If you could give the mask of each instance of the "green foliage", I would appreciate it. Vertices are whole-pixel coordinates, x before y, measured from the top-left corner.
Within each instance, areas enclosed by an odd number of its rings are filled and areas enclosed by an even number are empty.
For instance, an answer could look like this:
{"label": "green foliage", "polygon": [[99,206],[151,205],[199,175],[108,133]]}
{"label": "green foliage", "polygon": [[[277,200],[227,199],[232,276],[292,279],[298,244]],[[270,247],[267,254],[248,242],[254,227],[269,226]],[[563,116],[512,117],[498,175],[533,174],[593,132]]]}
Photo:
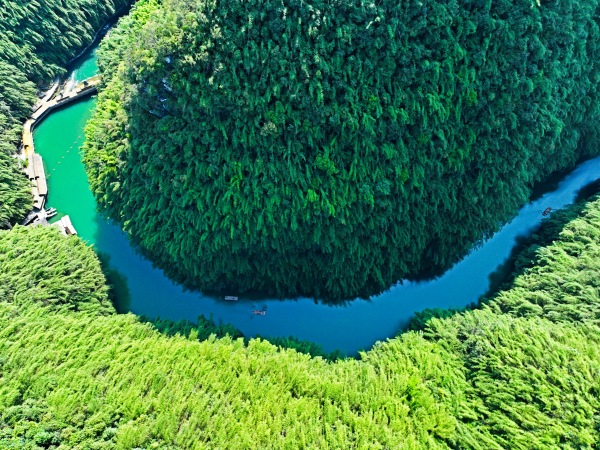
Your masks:
{"label": "green foliage", "polygon": [[30,183],[23,174],[14,155],[17,151],[17,146],[21,136],[21,129],[20,122],[26,118],[30,111],[30,105],[35,101],[35,89],[32,83],[28,81],[18,69],[0,60],[0,229],[7,228],[20,221],[32,207],[32,200]]}
{"label": "green foliage", "polygon": [[12,156],[5,153],[0,150],[0,229],[4,228],[8,228],[23,218],[32,207],[31,189],[29,181],[23,174],[20,169],[16,160]]}
{"label": "green foliage", "polygon": [[600,58],[598,0],[546,1],[540,6],[530,0],[463,2],[415,1],[370,3],[314,0],[285,4],[269,0],[257,3],[166,0],[162,3],[143,1],[102,46],[101,58],[107,89],[102,93],[95,117],[88,126],[85,159],[92,187],[102,208],[128,232],[136,244],[174,279],[193,287],[209,290],[259,290],[284,296],[305,295],[335,299],[378,293],[403,277],[447,267],[508,218],[526,201],[532,186],[552,172],[572,167],[579,158],[598,153],[599,96],[595,62]]}
{"label": "green foliage", "polygon": [[222,338],[228,336],[233,339],[241,338],[245,337],[242,332],[229,324],[217,323],[213,320],[212,316],[207,319],[204,315],[200,315],[195,323],[188,321],[174,321],[166,319],[149,319],[142,316],[140,320],[149,322],[158,330],[162,333],[168,336],[173,336],[177,334],[186,337],[194,337],[201,341],[207,340],[213,335],[218,338]]}
{"label": "green foliage", "polygon": [[0,18],[0,59],[18,68],[27,78],[36,82],[42,82],[64,72],[63,66],[80,51],[92,42],[95,34],[110,17],[129,4],[129,0],[57,0],[33,1],[3,0]]}
{"label": "green foliage", "polygon": [[18,226],[9,231],[0,231],[0,299],[20,307],[40,303],[46,305],[57,311],[84,311],[97,314],[113,313],[114,309],[108,300],[106,282],[98,260],[92,249],[78,238],[68,238],[60,234],[59,229],[52,227],[24,227]]}
{"label": "green foliage", "polygon": [[[361,358],[328,362],[258,340],[209,337],[200,343],[196,326],[163,321],[154,327],[130,315],[97,314],[83,306],[66,309],[45,306],[35,292],[47,279],[31,283],[21,302],[0,301],[0,446],[20,448],[156,448],[193,450],[203,448],[257,449],[338,448],[348,449],[381,448],[431,449],[440,448],[501,449],[596,448],[600,443],[597,412],[600,408],[600,329],[593,308],[598,305],[600,199],[595,199],[561,232],[555,242],[537,249],[536,264],[518,277],[512,290],[503,292],[480,310],[459,313],[447,318],[431,318],[423,332],[409,332],[361,354]],[[66,259],[86,259],[93,253],[76,239],[62,237],[45,228],[19,228],[0,234],[0,242],[7,243],[12,238],[20,249],[22,242],[52,241],[55,251],[44,262],[59,269]],[[0,273],[10,272],[8,284],[3,278],[1,285],[19,285],[18,279],[28,277],[32,261],[14,257],[11,245],[0,245]],[[88,303],[91,285],[75,276],[65,276],[63,286],[77,300],[68,303]],[[543,290],[552,298],[542,307],[530,307]],[[573,295],[574,279],[582,286],[583,295]],[[49,279],[58,280],[60,271],[53,268]],[[583,312],[577,317],[564,303]],[[208,318],[200,328],[216,326]]]}
{"label": "green foliage", "polygon": [[64,65],[80,51],[91,43],[95,34],[107,19],[129,4],[130,0],[62,0],[28,1],[2,0],[0,8],[0,229],[7,228],[21,221],[32,206],[31,184],[21,173],[18,163],[14,158],[21,135],[21,124],[31,113],[31,107],[36,99],[36,89],[34,83],[44,83],[56,75],[64,73]]}
{"label": "green foliage", "polygon": [[465,377],[469,385],[462,400],[471,408],[459,422],[454,439],[455,448],[505,449],[596,448],[600,441],[597,412],[600,405],[600,333],[597,327],[565,325],[559,325],[541,317],[517,318],[486,310],[470,312],[444,321],[434,320],[427,336],[455,355],[462,357]]}
{"label": "green foliage", "polygon": [[[195,323],[186,320],[178,321],[174,321],[166,319],[150,319],[143,316],[139,320],[150,323],[159,331],[163,334],[169,336],[173,336],[178,335],[201,341],[211,339],[228,337],[233,339],[244,338],[244,342],[248,345],[252,340],[245,338],[243,333],[232,325],[221,323],[217,324],[212,317],[207,319],[204,315],[200,315]],[[328,353],[319,345],[313,342],[299,339],[293,336],[285,337],[272,338],[261,336],[257,336],[258,339],[264,339],[277,346],[282,348],[293,349],[299,352],[315,357],[321,357],[327,360],[332,361],[344,358],[343,353],[338,350]]]}
{"label": "green foliage", "polygon": [[31,112],[31,106],[36,98],[36,90],[34,84],[26,78],[26,76],[16,67],[0,60],[0,103],[10,107],[10,110],[4,109],[3,113],[8,115],[8,117],[20,122],[28,118]]}
{"label": "green foliage", "polygon": [[[421,332],[411,332],[377,345],[358,360],[325,361],[258,340],[231,339],[234,330],[205,318],[197,325],[160,321],[151,326],[130,315],[114,315],[97,258],[78,238],[65,238],[52,228],[34,227],[0,231],[0,448],[160,448],[164,449],[445,448],[501,449],[596,448],[600,445],[600,330],[599,325],[600,199],[595,198],[559,232],[558,220],[527,254],[535,264],[521,262],[512,289],[502,292],[476,312],[422,314]],[[489,214],[490,225],[523,199],[529,182],[575,158],[579,135],[594,143],[595,96],[588,77],[597,36],[596,21],[578,20],[597,6],[595,2],[543,2],[540,9],[533,3],[488,2],[469,4],[477,14],[444,16],[438,8],[461,13],[466,6],[428,2],[397,5],[400,20],[391,24],[383,13],[363,27],[371,12],[387,12],[386,4],[358,8],[344,3],[339,14],[327,15],[307,4],[291,5],[281,21],[272,20],[273,4],[260,5],[264,14],[247,14],[241,35],[248,38],[247,55],[239,53],[246,76],[257,78],[255,64],[274,70],[271,62],[252,58],[269,47],[251,46],[268,21],[288,26],[287,17],[301,17],[315,43],[330,37],[328,24],[351,13],[355,26],[336,22],[332,48],[340,48],[336,39],[358,41],[357,55],[375,42],[406,52],[405,76],[426,75],[425,80],[452,76],[469,81],[462,94],[442,83],[439,99],[463,100],[467,108],[435,109],[436,114],[395,111],[398,123],[406,123],[404,147],[380,146],[381,156],[393,162],[409,151],[405,164],[396,166],[398,180],[425,208],[414,206],[408,195],[393,208],[410,207],[410,220],[401,216],[409,240],[414,235],[414,258],[431,220],[431,233],[445,219],[448,239],[463,239],[463,229],[451,230],[450,223],[487,229],[478,213]],[[208,170],[194,146],[210,146],[193,127],[193,120],[209,120],[196,110],[208,98],[199,91],[206,58],[222,35],[239,44],[220,15],[211,15],[211,38],[185,43],[184,49],[205,46],[201,52],[168,54],[173,64],[189,64],[192,82],[180,99],[190,114],[181,128],[167,128],[178,139],[178,130],[188,130],[191,144],[180,145],[178,159],[160,138],[152,152],[142,146],[138,124],[127,116],[153,94],[128,91],[137,56],[145,56],[139,67],[156,68],[152,55],[178,43],[172,36],[193,36],[188,29],[164,26],[179,21],[194,30],[209,23],[199,14],[177,15],[200,4],[192,2],[164,11],[145,1],[130,18],[147,26],[114,32],[116,47],[107,51],[105,71],[115,74],[87,134],[93,137],[87,156],[94,186],[106,208],[115,212],[135,179],[129,158],[144,158],[148,199],[164,166],[170,175],[159,186],[168,198],[159,196],[161,220],[172,239],[184,237],[181,258],[211,250],[199,244],[205,221],[214,225],[214,246],[227,246],[220,224],[196,213],[210,200],[228,229],[227,238],[239,246],[241,234],[219,202],[226,201],[242,211],[240,221],[263,216],[245,213],[243,195],[252,193],[246,152],[256,159],[260,182],[267,185],[253,200],[277,217],[252,224],[271,246],[269,253],[286,250],[287,240],[269,237],[285,205],[276,193],[302,185],[314,221],[373,206],[373,216],[345,216],[348,227],[358,228],[360,219],[377,234],[381,196],[398,194],[401,185],[378,178],[371,147],[357,147],[362,157],[351,167],[357,183],[354,206],[344,206],[345,193],[330,187],[349,173],[339,137],[336,144],[320,145],[324,130],[307,120],[314,133],[282,129],[280,116],[270,113],[262,124],[253,122],[266,109],[260,101],[247,110],[247,137],[260,142],[271,139],[273,155],[259,163],[263,146],[242,146],[234,159],[223,153],[225,145],[217,139]],[[449,147],[448,165],[458,171],[444,180],[451,185],[461,179],[457,206],[437,204],[429,189],[452,189],[435,182],[446,170],[431,171],[440,138],[459,140],[438,119],[449,111],[466,119],[478,145]],[[334,107],[324,83],[314,83],[319,67],[323,81],[329,74],[320,64],[335,58],[303,59],[306,85],[289,81],[300,97]],[[456,70],[445,72],[435,65],[436,37],[444,28],[459,41],[443,40],[445,46],[462,44],[463,59],[449,60]],[[376,115],[386,93],[358,76],[349,93],[358,93],[358,103]],[[414,103],[417,109],[435,106],[436,92],[416,78],[408,88],[390,89],[412,102],[428,93],[427,103]],[[294,133],[306,148],[278,155],[277,133]],[[289,215],[296,237],[338,229],[322,226],[305,229],[309,219]],[[245,269],[235,254],[222,254],[240,274],[277,263],[277,258],[252,261],[254,269]],[[365,142],[368,122],[360,110],[347,109],[347,127],[358,114],[364,127],[356,132],[356,142]],[[0,126],[7,136],[18,136],[14,113],[0,114]],[[285,266],[299,284],[316,275],[299,263]],[[216,180],[226,200],[214,199],[210,182],[204,191],[194,184],[208,176]],[[175,234],[185,208],[197,208],[187,224],[190,235]],[[238,65],[212,66],[213,83],[225,83],[223,72],[238,70]],[[342,54],[351,72],[360,59],[367,77],[369,60]],[[338,270],[332,259],[320,259],[313,270]],[[492,113],[498,124],[485,133],[478,129]],[[134,36],[143,44],[154,38],[156,45],[129,49]],[[351,240],[350,234],[319,239],[315,243]],[[543,128],[558,116],[563,117],[565,128]],[[223,123],[235,111],[210,110]],[[0,22],[9,21],[14,8],[3,6]],[[369,253],[360,245],[352,249],[368,264]],[[475,40],[476,29],[482,28],[494,39]],[[198,177],[183,177],[192,158]],[[477,203],[470,209],[462,202],[477,191]],[[521,90],[530,91],[528,104],[519,103]],[[171,80],[166,86],[176,91],[184,81]],[[456,222],[459,206],[466,209],[463,223]],[[372,170],[374,184],[364,183],[366,170]],[[482,161],[473,174],[471,154]],[[398,30],[404,32],[401,46],[393,39]],[[380,80],[386,80],[385,66],[379,62]],[[508,139],[506,119],[515,120]],[[323,204],[324,194],[334,192],[336,197]],[[27,104],[12,100],[14,112]],[[278,163],[287,165],[288,173],[275,170]],[[487,202],[508,202],[485,210]],[[252,92],[242,103],[261,98]],[[429,217],[437,208],[447,216]],[[538,59],[550,48],[553,58]],[[146,117],[151,128],[163,125]],[[507,195],[488,199],[480,193]],[[297,45],[309,45],[301,33]],[[389,39],[376,41],[383,29]],[[47,7],[30,1],[27,8]],[[147,207],[140,196],[134,206]],[[389,265],[398,256],[387,252]],[[467,70],[478,60],[477,73]],[[290,35],[284,27],[275,37]],[[141,152],[135,157],[128,153],[133,147]],[[312,134],[316,143],[302,142]],[[470,108],[482,115],[475,121]],[[235,2],[219,8],[239,8]],[[380,233],[394,244],[396,237]],[[501,91],[502,79],[511,88]],[[351,276],[354,261],[347,260]]]}
{"label": "green foliage", "polygon": [[580,322],[600,326],[600,259],[600,206],[600,197],[591,204],[597,206],[586,208],[578,219],[571,222],[559,233],[559,241],[547,247],[538,247],[532,260],[533,267],[526,270],[524,274],[515,280],[511,289],[500,293],[490,304],[491,309],[513,315],[526,317],[542,315],[552,321],[565,323]]}
{"label": "green foliage", "polygon": [[427,328],[429,322],[433,319],[444,319],[449,318],[459,313],[464,312],[466,308],[457,309],[447,308],[449,309],[433,308],[427,308],[423,310],[416,312],[407,325],[407,330],[414,331],[421,331]]}
{"label": "green foliage", "polygon": [[298,352],[310,355],[312,357],[321,357],[329,361],[334,361],[345,358],[345,355],[339,350],[335,350],[332,352],[326,352],[323,347],[313,342],[305,340],[301,340],[294,336],[290,336],[286,338],[282,337],[274,337],[276,338],[258,336],[258,338],[267,339],[272,344],[282,348],[293,349]]}

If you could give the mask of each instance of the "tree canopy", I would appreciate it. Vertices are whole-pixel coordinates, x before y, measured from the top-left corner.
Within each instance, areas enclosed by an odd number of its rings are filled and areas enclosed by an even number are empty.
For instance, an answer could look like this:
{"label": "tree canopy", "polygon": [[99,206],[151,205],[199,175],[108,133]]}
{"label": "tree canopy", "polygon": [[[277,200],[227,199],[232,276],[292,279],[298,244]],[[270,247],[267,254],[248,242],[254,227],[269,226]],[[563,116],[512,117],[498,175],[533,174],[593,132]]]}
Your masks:
{"label": "tree canopy", "polygon": [[[566,225],[552,244],[537,249],[531,267],[514,281],[514,287],[498,295],[480,309],[429,320],[423,332],[409,332],[362,353],[359,360],[349,359],[331,362],[276,347],[266,341],[205,337],[198,343],[200,330],[192,327],[174,336],[168,323],[158,323],[158,329],[130,314],[116,316],[108,303],[97,257],[76,238],[68,238],[49,228],[21,228],[0,232],[0,332],[0,446],[11,448],[187,449],[408,448],[520,449],[595,448],[600,442],[597,413],[600,408],[600,331],[597,318],[600,290],[597,274],[600,270],[600,198],[596,197],[578,217]],[[31,253],[31,244],[41,249]]]}
{"label": "tree canopy", "polygon": [[[158,449],[253,448],[287,449],[310,448],[502,449],[593,448],[600,447],[600,331],[598,319],[600,298],[600,196],[564,215],[552,216],[540,235],[544,237],[518,259],[519,274],[509,287],[473,311],[423,314],[415,325],[421,332],[409,332],[380,344],[358,358],[327,362],[257,339],[249,341],[207,334],[212,327],[221,335],[236,331],[207,319],[197,325],[158,321],[155,326],[129,314],[115,315],[97,256],[76,237],[65,237],[51,227],[18,227],[0,233],[0,448],[39,449],[80,448],[109,449],[154,448]],[[89,127],[88,163],[102,204],[111,211],[120,211],[130,155],[137,146],[128,114],[144,106],[144,84],[129,85],[141,47],[131,51],[134,36],[150,39],[149,24],[160,19],[156,3],[143,1],[105,46],[104,70],[110,80],[95,121]],[[584,143],[595,144],[595,106],[590,71],[594,61],[580,56],[594,54],[596,20],[568,27],[569,13],[586,15],[596,3],[542,2],[542,12],[531,2],[531,14],[549,14],[565,27],[551,30],[564,46],[551,52],[572,51],[580,63],[552,66],[574,85],[555,87],[557,107],[569,98],[580,105],[563,111],[565,128],[553,138],[565,148],[531,148],[527,161],[507,161],[539,168],[536,177],[590,151]],[[17,125],[32,98],[33,88],[5,62],[0,64],[0,202],[5,215],[4,204],[17,205],[4,190],[3,155],[11,155],[20,131]],[[512,27],[526,11],[498,1],[493,3],[510,21],[499,25],[503,33],[514,33]],[[535,46],[518,47],[496,30],[491,46],[507,45],[512,53]],[[205,100],[192,81],[189,94],[198,95],[188,109]],[[10,21],[12,8],[3,8],[0,21]],[[433,2],[421,2],[426,22]],[[542,103],[531,105],[526,111],[533,117]],[[188,54],[167,54],[171,63]],[[265,18],[250,14],[249,26]],[[490,7],[486,1],[469,4],[475,8]],[[330,159],[341,174],[342,159]],[[177,205],[176,193],[162,203]],[[532,132],[520,142],[537,142]],[[510,155],[512,141],[500,141]],[[150,51],[142,64],[154,65]],[[535,177],[514,186],[525,189]],[[193,21],[201,16],[186,13],[185,20]],[[27,8],[48,7],[32,1]],[[175,3],[172,12],[188,11]],[[477,103],[485,90],[476,87]],[[576,28],[575,40],[564,39]],[[499,77],[512,75],[505,66]],[[155,180],[148,178],[148,196]],[[169,89],[181,86],[167,80]],[[298,156],[290,154],[290,167]],[[377,28],[383,19],[365,29]],[[554,159],[542,160],[555,151]]]}
{"label": "tree canopy", "polygon": [[9,227],[20,222],[32,207],[32,197],[30,183],[21,171],[18,161],[14,158],[21,138],[21,124],[31,113],[31,106],[35,103],[37,90],[34,83],[47,84],[52,77],[65,72],[64,65],[91,42],[96,32],[116,11],[129,4],[129,0],[51,0],[26,2],[10,0],[3,0],[0,7],[0,229]]}
{"label": "tree canopy", "polygon": [[552,172],[573,166],[578,159],[598,152],[598,82],[594,65],[599,56],[598,1],[546,1],[540,6],[530,0],[360,2],[311,0],[286,4],[276,0],[223,2],[167,0],[161,3],[143,1],[103,45],[100,63],[108,86],[86,131],[85,158],[92,187],[102,208],[126,230],[137,245],[173,278],[193,287],[209,290],[258,290],[283,296],[306,295],[335,299],[375,294],[405,277],[450,266],[474,244],[511,217],[528,196],[532,186]]}
{"label": "tree canopy", "polygon": [[51,0],[23,2],[18,0],[3,0],[0,15],[0,59],[17,67],[30,79],[36,82],[46,82],[53,77],[65,72],[64,65],[88,45],[106,21],[118,11],[130,4],[131,0]]}

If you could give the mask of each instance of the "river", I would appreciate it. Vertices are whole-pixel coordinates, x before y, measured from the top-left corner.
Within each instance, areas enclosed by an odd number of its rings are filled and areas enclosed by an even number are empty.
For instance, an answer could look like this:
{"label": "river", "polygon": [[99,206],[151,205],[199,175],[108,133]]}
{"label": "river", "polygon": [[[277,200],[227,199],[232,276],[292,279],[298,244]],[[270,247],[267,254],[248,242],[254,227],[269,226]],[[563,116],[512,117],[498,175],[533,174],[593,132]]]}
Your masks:
{"label": "river", "polygon": [[[519,237],[526,236],[539,226],[544,208],[558,209],[573,202],[579,189],[599,178],[600,170],[600,157],[584,162],[562,179],[556,188],[524,206],[513,220],[440,277],[433,280],[416,282],[406,281],[369,300],[354,300],[342,305],[332,306],[306,298],[284,300],[240,298],[236,303],[185,289],[169,280],[163,273],[133,250],[123,232],[96,212],[96,202],[89,188],[79,149],[84,140],[83,129],[96,104],[94,97],[53,112],[34,130],[35,148],[43,157],[48,177],[49,197],[47,205],[60,211],[56,219],[67,213],[81,237],[93,246],[103,262],[109,281],[114,287],[118,311],[175,320],[186,319],[194,321],[202,314],[218,322],[231,323],[247,336],[286,337],[291,335],[318,343],[327,351],[339,349],[350,355],[371,347],[377,341],[393,337],[406,325],[415,312],[428,308],[462,307],[477,301],[490,288],[490,277],[508,258]],[[96,74],[95,48],[81,59],[73,74],[73,79],[79,81]],[[252,315],[252,309],[266,309],[266,316]]]}

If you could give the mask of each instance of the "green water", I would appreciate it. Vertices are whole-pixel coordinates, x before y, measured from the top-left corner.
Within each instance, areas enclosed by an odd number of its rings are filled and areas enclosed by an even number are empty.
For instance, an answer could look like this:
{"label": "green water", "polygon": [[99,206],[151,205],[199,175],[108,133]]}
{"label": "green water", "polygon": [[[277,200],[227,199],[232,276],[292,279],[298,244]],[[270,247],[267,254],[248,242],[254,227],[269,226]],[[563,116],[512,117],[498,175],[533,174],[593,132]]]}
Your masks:
{"label": "green water", "polygon": [[80,148],[84,142],[83,128],[90,117],[97,100],[91,98],[84,101],[79,102],[51,114],[34,130],[34,138],[36,149],[43,157],[47,177],[50,188],[47,205],[58,208],[59,214],[52,220],[56,220],[66,214],[77,218],[77,229],[80,235],[90,242],[95,243],[98,231],[98,217],[95,210],[96,204],[85,177],[73,175],[82,172],[83,168],[80,156]]}
{"label": "green water", "polygon": [[97,47],[93,47],[82,55],[77,61],[77,66],[72,72],[72,77],[77,83],[98,74],[97,56],[96,55]]}
{"label": "green water", "polygon": [[[369,301],[355,300],[340,306],[329,306],[308,298],[282,300],[241,298],[236,302],[229,302],[197,292],[190,292],[173,283],[149,262],[134,251],[120,229],[106,221],[96,211],[96,203],[90,191],[79,151],[83,141],[83,129],[97,102],[91,98],[53,112],[36,128],[34,135],[36,150],[43,156],[48,178],[49,192],[48,207],[56,207],[60,215],[68,214],[80,236],[94,247],[103,262],[108,279],[115,291],[118,311],[154,317],[195,320],[201,314],[236,326],[247,336],[293,336],[314,341],[330,351],[338,348],[349,354],[371,347],[375,341],[394,336],[408,321],[415,312],[427,308],[461,307],[476,301],[490,287],[490,278],[508,257],[518,238],[527,235],[538,226],[542,218],[541,212],[547,207],[558,209],[574,201],[578,190],[600,176],[600,158],[588,161],[563,178],[555,189],[523,207],[516,217],[491,238],[436,280],[419,282],[405,281]],[[77,78],[94,74],[95,61],[84,59]],[[266,316],[255,316],[250,312],[254,309],[267,309]]]}

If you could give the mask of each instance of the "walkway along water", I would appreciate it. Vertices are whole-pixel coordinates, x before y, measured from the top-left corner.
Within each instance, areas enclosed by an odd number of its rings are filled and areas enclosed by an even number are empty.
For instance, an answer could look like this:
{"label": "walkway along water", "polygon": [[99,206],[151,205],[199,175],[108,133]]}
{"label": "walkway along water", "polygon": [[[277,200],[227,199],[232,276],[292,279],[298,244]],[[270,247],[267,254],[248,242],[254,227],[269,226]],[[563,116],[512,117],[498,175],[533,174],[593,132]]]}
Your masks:
{"label": "walkway along water", "polygon": [[[24,221],[25,224],[47,224],[47,215],[44,207],[48,195],[47,180],[41,155],[35,152],[33,136],[33,129],[38,124],[53,110],[64,106],[72,102],[93,94],[97,92],[97,87],[100,82],[100,77],[96,75],[67,90],[63,89],[56,97],[55,94],[60,83],[58,78],[52,87],[46,94],[34,107],[32,116],[24,124],[22,138],[21,157],[24,162],[24,172],[32,183],[33,210]],[[60,221],[58,226],[66,235],[77,234],[68,217]]]}
{"label": "walkway along water", "polygon": [[[572,203],[578,190],[600,177],[600,157],[583,163],[565,177],[555,190],[524,206],[513,220],[439,278],[424,282],[405,281],[368,301],[355,300],[339,306],[330,306],[308,298],[282,300],[249,298],[231,291],[231,296],[239,296],[238,301],[227,301],[222,297],[212,297],[200,292],[190,292],[173,283],[159,270],[132,249],[124,233],[97,213],[95,200],[89,189],[86,174],[78,152],[69,151],[75,141],[79,147],[83,142],[82,131],[95,106],[95,98],[82,100],[52,113],[34,131],[37,150],[43,157],[47,168],[54,168],[61,161],[59,168],[48,180],[49,193],[48,204],[56,208],[60,214],[69,214],[80,236],[92,245],[101,258],[117,298],[117,306],[121,312],[131,311],[136,314],[177,320],[184,319],[195,321],[200,314],[237,326],[246,336],[286,337],[291,335],[316,342],[330,352],[337,348],[349,354],[370,348],[375,341],[394,336],[416,312],[426,308],[462,307],[478,300],[490,287],[490,277],[509,255],[518,237],[528,235],[541,223],[543,211],[549,207],[554,211]],[[252,310],[267,311],[264,316],[252,314]]]}

